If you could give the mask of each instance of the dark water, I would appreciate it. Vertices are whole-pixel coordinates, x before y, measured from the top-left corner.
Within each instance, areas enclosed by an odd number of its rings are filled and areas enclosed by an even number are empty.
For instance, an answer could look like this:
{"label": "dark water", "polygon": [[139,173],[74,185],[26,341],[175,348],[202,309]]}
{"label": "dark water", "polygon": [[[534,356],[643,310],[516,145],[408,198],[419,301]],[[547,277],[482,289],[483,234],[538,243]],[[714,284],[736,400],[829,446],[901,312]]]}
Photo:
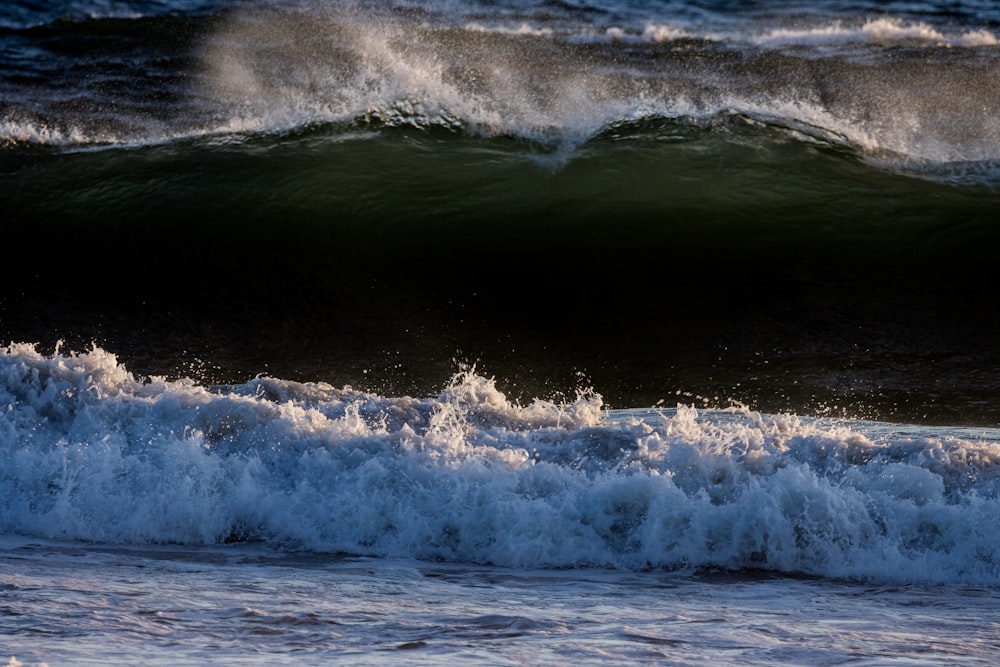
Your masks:
{"label": "dark water", "polygon": [[998,373],[996,276],[992,255],[997,246],[996,195],[988,186],[955,187],[876,170],[834,147],[805,145],[774,130],[726,118],[724,128],[694,129],[670,123],[634,128],[628,141],[606,134],[584,144],[568,163],[553,170],[538,165],[531,149],[511,139],[472,140],[460,134],[389,129],[345,141],[331,128],[222,146],[206,142],[64,154],[5,155],[4,192],[9,196],[7,246],[18,267],[3,297],[4,338],[84,348],[92,341],[117,352],[137,373],[204,374],[207,380],[233,381],[262,372],[292,379],[318,379],[388,392],[429,392],[466,360],[527,398],[590,383],[618,407],[651,405],[678,390],[772,409],[839,408],[898,419],[994,423]]}
{"label": "dark water", "polygon": [[836,2],[810,7],[707,3],[477,6],[308,3],[277,8],[263,3],[68,3],[62,10],[16,2],[0,14],[0,196],[7,279],[0,293],[0,339],[81,350],[94,343],[119,355],[132,372],[240,383],[257,374],[354,386],[386,394],[435,392],[465,362],[523,400],[594,387],[612,407],[743,402],[757,409],[935,423],[1000,424],[1000,313],[994,257],[998,244],[998,16],[990,4],[874,3],[860,10]]}

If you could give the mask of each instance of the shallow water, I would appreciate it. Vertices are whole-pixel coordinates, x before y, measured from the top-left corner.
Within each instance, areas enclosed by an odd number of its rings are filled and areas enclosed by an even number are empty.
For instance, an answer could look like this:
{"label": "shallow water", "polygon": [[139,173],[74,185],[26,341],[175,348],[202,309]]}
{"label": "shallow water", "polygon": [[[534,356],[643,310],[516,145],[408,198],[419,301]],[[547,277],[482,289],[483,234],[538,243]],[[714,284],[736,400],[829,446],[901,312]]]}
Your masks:
{"label": "shallow water", "polygon": [[216,664],[596,664],[625,660],[631,664],[827,664],[990,665],[1000,653],[996,591],[963,587],[879,586],[806,578],[792,579],[763,574],[621,572],[605,570],[540,570],[275,552],[246,546],[192,550],[178,547],[116,548],[7,540],[3,546],[4,573],[1,592],[5,613],[4,643],[14,647],[21,664],[134,664],[137,655],[153,655],[148,664],[175,665],[210,661]]}

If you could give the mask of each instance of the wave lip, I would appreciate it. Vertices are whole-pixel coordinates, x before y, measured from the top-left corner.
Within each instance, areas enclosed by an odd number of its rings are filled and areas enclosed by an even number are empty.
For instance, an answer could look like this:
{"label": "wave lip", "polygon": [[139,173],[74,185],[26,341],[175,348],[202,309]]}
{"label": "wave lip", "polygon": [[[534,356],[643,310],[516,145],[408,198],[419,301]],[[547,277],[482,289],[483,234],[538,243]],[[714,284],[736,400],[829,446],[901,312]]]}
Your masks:
{"label": "wave lip", "polygon": [[513,404],[487,379],[466,371],[434,397],[386,397],[345,388],[261,378],[239,386],[202,387],[191,380],[136,379],[105,350],[43,356],[32,345],[10,345],[0,357],[0,394],[8,408],[0,418],[0,442],[7,465],[0,475],[1,531],[10,534],[103,542],[209,544],[253,540],[284,548],[528,567],[747,568],[867,580],[1000,585],[1000,543],[988,520],[1000,509],[1000,434],[985,431],[979,439],[942,430],[846,421],[809,421],[790,415],[763,415],[739,407],[715,412],[688,407],[645,413],[606,413],[598,395],[584,391],[574,401]]}

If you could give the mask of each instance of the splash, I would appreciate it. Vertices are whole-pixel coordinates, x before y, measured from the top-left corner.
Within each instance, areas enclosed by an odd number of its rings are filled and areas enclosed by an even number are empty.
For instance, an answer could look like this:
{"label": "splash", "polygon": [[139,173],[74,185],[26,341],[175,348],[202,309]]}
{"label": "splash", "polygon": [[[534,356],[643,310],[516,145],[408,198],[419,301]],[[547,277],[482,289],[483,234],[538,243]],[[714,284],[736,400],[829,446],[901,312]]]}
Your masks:
{"label": "splash", "polygon": [[206,46],[203,56],[209,70],[209,87],[247,126],[268,132],[318,122],[343,123],[361,120],[394,126],[459,128],[487,136],[509,135],[541,141],[581,141],[593,136],[621,106],[612,91],[588,82],[595,72],[574,72],[574,61],[564,61],[559,51],[553,52],[546,32],[519,29],[507,32],[421,21],[352,6],[335,6],[284,12],[235,16]]}
{"label": "splash", "polygon": [[[921,58],[899,55],[890,69],[877,60],[856,62],[835,57],[791,59],[766,51],[725,64],[737,42],[693,41],[688,29],[650,22],[642,29],[607,28],[590,34],[561,34],[550,27],[521,23],[510,27],[451,21],[432,12],[414,18],[405,12],[381,12],[352,5],[305,5],[291,11],[237,15],[211,39],[204,50],[210,89],[241,127],[259,131],[275,131],[317,123],[375,123],[381,126],[440,127],[491,137],[509,136],[551,146],[556,164],[565,164],[583,144],[613,125],[649,118],[711,118],[728,113],[742,114],[776,125],[817,128],[817,135],[846,139],[860,154],[882,166],[920,171],[922,166],[991,161],[1000,158],[1000,130],[991,80],[996,68],[992,61],[947,60],[929,69]],[[781,47],[802,42],[813,46],[862,39],[871,46],[916,40],[957,45],[988,45],[992,36],[984,31],[949,36],[929,27],[885,18],[852,29],[837,25],[802,30],[776,29],[757,38],[758,44]],[[694,48],[708,56],[693,67],[688,54]]]}
{"label": "splash", "polygon": [[208,544],[259,539],[275,547],[529,567],[751,568],[887,581],[925,581],[1000,585],[1000,543],[989,521],[1000,504],[1000,437],[964,438],[939,430],[760,414],[744,408],[702,412],[691,407],[613,415],[604,410],[599,396],[589,391],[568,402],[511,403],[491,380],[463,370],[439,394],[426,398],[386,397],[321,383],[298,383],[260,377],[239,386],[203,387],[189,380],[137,379],[99,347],[83,353],[43,355],[20,343],[0,353],[0,396],[8,407],[0,418],[0,446],[6,464],[0,475],[0,530],[6,533],[103,542]]}
{"label": "splash", "polygon": [[[89,103],[68,107],[60,102],[62,93],[36,100],[37,90],[25,90],[26,100],[14,101],[0,115],[0,146],[44,145],[62,148],[135,146],[179,141],[290,133],[323,125],[333,131],[395,127],[454,132],[480,138],[514,138],[540,154],[540,165],[560,169],[592,140],[614,126],[651,119],[693,120],[697,125],[731,113],[796,131],[810,140],[830,138],[880,168],[958,182],[994,182],[1000,155],[1000,105],[996,92],[996,35],[986,28],[955,29],[887,16],[852,25],[840,22],[790,27],[755,24],[753,33],[712,32],[711,25],[673,21],[667,16],[609,24],[576,12],[549,18],[514,11],[491,23],[474,12],[437,4],[423,6],[303,1],[286,4],[241,5],[206,20],[192,59],[168,52],[146,55],[186,69],[166,73],[178,86],[168,94],[142,79],[148,68],[137,60],[134,73],[139,90],[132,100],[116,97],[110,84],[81,94]],[[114,53],[95,57],[95,72],[107,65],[107,81],[118,81]],[[160,96],[173,102],[147,107],[147,99]]]}

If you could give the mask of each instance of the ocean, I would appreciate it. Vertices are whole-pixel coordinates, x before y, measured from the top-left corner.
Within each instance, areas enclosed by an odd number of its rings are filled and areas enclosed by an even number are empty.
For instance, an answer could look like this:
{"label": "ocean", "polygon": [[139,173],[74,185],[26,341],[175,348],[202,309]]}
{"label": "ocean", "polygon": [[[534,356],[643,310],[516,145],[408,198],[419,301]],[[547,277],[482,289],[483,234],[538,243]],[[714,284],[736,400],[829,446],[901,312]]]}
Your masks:
{"label": "ocean", "polygon": [[0,5],[0,421],[0,665],[340,664],[993,665],[1000,661],[1000,209],[1000,6],[989,0],[424,0],[16,0]]}

